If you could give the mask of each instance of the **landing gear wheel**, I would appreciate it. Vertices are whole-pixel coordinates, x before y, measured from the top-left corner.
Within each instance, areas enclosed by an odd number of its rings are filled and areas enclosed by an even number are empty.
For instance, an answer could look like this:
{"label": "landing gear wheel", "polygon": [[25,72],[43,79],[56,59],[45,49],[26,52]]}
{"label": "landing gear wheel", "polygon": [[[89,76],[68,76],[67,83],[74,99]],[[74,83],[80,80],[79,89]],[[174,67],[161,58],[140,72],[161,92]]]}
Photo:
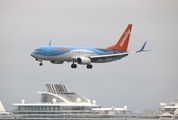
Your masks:
{"label": "landing gear wheel", "polygon": [[42,62],[38,64],[41,66],[44,64]]}
{"label": "landing gear wheel", "polygon": [[77,64],[74,64],[74,68],[77,68]]}
{"label": "landing gear wheel", "polygon": [[90,64],[89,63],[86,67],[88,68],[86,69],[92,69],[93,66]]}
{"label": "landing gear wheel", "polygon": [[73,64],[72,63],[71,68],[77,68],[77,64]]}

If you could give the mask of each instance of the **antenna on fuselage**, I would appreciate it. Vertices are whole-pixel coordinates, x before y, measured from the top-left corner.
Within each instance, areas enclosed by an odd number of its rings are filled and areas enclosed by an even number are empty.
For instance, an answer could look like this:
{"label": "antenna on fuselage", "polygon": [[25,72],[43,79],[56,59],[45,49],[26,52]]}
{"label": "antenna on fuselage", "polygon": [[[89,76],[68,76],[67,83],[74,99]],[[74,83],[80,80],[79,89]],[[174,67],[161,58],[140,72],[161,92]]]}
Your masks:
{"label": "antenna on fuselage", "polygon": [[50,40],[49,45],[50,46],[51,46],[52,40]]}

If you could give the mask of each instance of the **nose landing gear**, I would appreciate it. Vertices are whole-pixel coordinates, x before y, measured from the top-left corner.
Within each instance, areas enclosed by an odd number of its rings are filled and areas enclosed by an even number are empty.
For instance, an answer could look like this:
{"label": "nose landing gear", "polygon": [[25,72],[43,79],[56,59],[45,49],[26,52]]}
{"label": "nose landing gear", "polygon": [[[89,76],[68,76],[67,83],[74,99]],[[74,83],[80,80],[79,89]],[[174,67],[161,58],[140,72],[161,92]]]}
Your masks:
{"label": "nose landing gear", "polygon": [[41,62],[40,61],[39,66],[42,66],[44,64]]}
{"label": "nose landing gear", "polygon": [[42,60],[36,58],[35,60],[40,62],[39,65],[39,66],[43,66]]}

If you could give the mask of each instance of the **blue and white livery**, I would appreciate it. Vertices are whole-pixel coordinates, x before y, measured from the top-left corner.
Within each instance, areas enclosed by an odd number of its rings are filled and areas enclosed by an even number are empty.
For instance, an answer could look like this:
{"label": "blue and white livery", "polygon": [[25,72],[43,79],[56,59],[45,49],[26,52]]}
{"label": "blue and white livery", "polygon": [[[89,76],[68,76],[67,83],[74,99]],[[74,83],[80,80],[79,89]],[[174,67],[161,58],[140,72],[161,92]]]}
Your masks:
{"label": "blue and white livery", "polygon": [[61,64],[65,62],[72,62],[71,67],[72,68],[77,68],[77,64],[74,63],[77,63],[82,65],[86,65],[87,68],[90,69],[93,67],[91,63],[103,63],[110,62],[122,59],[124,57],[125,57],[131,53],[134,53],[146,51],[148,50],[144,50],[146,43],[146,41],[140,50],[136,51],[128,52],[127,49],[131,32],[132,24],[129,24],[120,38],[116,44],[105,49],[97,48],[70,46],[61,46],[51,45],[51,40],[48,46],[41,46],[39,47],[33,51],[32,50],[31,56],[35,58],[36,60],[40,62],[39,65],[41,66],[43,65],[42,61],[49,61],[54,64]]}

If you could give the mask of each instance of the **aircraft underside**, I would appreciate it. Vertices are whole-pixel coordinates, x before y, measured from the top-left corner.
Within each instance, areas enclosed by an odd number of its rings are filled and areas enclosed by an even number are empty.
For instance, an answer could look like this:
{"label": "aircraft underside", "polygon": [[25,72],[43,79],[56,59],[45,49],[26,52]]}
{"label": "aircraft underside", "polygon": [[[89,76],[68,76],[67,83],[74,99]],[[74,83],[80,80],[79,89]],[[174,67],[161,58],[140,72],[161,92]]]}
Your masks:
{"label": "aircraft underside", "polygon": [[90,63],[105,63],[115,61],[120,59],[128,55],[121,55],[123,56],[107,57],[93,58],[80,56],[80,57],[74,59],[74,57],[72,58],[70,57],[66,58],[68,57],[63,57],[55,56],[53,57],[49,56],[51,57],[47,56],[49,57],[43,56],[37,56],[39,57],[35,59],[40,62],[39,65],[41,66],[43,65],[42,61],[49,61],[53,64],[63,64],[65,62],[72,62],[71,67],[71,68],[75,68],[73,69],[77,68],[77,64],[84,65],[86,65],[87,70],[88,69],[92,69],[93,67],[94,66]]}

